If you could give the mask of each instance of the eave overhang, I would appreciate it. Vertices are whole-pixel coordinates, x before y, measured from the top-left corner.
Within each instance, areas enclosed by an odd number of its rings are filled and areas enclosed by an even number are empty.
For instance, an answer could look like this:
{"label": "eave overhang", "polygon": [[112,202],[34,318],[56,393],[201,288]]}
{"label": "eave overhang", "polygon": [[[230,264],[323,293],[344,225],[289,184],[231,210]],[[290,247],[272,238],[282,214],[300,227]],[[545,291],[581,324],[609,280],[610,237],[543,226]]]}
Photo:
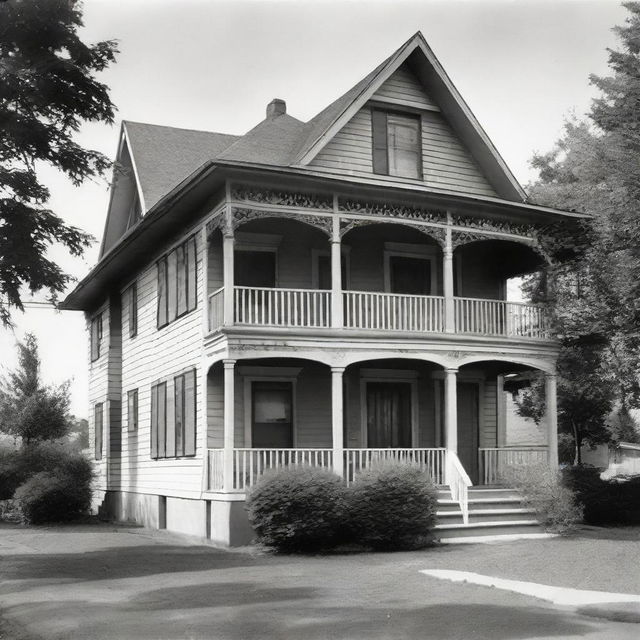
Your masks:
{"label": "eave overhang", "polygon": [[92,310],[131,272],[149,262],[149,247],[159,247],[166,243],[172,232],[199,216],[203,217],[215,205],[215,195],[224,185],[227,180],[257,184],[272,188],[333,193],[343,197],[381,201],[390,201],[417,206],[438,208],[456,214],[543,224],[576,221],[588,218],[586,214],[565,211],[533,204],[482,196],[468,195],[402,182],[391,182],[375,177],[340,175],[306,168],[278,167],[241,162],[218,162],[210,161],[191,174],[151,208],[137,225],[129,230],[100,260],[58,307],[64,310]]}

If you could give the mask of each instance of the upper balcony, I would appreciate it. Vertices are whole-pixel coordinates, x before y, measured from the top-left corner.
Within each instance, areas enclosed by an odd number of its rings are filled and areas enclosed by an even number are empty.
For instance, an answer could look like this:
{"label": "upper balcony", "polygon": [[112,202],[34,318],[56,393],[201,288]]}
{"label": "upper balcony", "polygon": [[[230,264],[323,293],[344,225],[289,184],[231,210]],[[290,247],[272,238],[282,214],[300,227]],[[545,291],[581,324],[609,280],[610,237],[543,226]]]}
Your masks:
{"label": "upper balcony", "polygon": [[300,207],[282,204],[282,194],[267,195],[268,202],[247,201],[257,193],[236,191],[209,227],[209,246],[207,255],[208,327],[211,333],[227,327],[260,327],[316,329],[338,329],[345,332],[373,331],[398,335],[459,334],[518,340],[551,340],[548,317],[544,306],[506,300],[508,280],[544,267],[544,258],[533,236],[524,235],[525,227],[477,220],[481,227],[475,229],[469,221],[446,214],[399,207],[396,217],[392,207],[384,206],[389,215],[371,214],[374,208],[342,211],[337,197],[331,203],[318,197]]}

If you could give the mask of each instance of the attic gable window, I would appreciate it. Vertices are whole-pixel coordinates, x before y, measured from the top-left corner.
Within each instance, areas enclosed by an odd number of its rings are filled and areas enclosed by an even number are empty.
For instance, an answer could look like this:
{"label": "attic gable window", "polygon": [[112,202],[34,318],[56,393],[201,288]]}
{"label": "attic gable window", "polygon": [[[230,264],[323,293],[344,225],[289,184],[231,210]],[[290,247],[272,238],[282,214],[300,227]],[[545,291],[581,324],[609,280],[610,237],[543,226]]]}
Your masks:
{"label": "attic gable window", "polygon": [[418,179],[422,179],[421,126],[419,115],[391,112],[375,109],[372,112],[373,162],[374,173],[378,174]]}
{"label": "attic gable window", "polygon": [[158,294],[157,327],[161,328],[176,319],[195,309],[197,305],[197,287],[196,240],[193,236],[160,259],[157,264],[158,274]]}

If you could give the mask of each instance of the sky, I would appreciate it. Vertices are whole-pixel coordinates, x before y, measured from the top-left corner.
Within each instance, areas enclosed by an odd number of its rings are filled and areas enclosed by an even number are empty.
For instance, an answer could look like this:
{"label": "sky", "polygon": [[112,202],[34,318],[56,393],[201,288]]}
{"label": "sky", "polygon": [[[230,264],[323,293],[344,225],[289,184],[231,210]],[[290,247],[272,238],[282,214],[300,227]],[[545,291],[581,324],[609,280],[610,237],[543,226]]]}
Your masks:
{"label": "sky", "polygon": [[[536,177],[528,162],[535,151],[548,152],[561,133],[564,120],[573,113],[582,118],[597,93],[589,83],[589,74],[607,75],[607,49],[618,45],[611,27],[624,22],[627,11],[615,0],[100,0],[84,0],[84,42],[117,39],[120,52],[117,63],[99,76],[109,87],[118,111],[115,125],[90,124],[76,136],[79,143],[114,158],[121,119],[242,135],[263,119],[266,105],[275,97],[286,100],[289,114],[306,121],[352,86],[420,29],[452,80],[520,182],[525,185]],[[13,330],[0,328],[0,376],[16,365],[15,343],[29,330],[39,337],[43,379],[50,384],[72,379],[72,412],[81,418],[88,415],[88,338],[82,312],[62,312],[32,306],[23,314],[15,313]],[[57,247],[50,253],[74,278],[82,278],[96,262],[108,204],[108,184],[105,179],[75,187],[54,171],[44,167],[41,176],[52,192],[51,207],[69,223],[93,234],[98,240],[83,258],[73,258]]]}

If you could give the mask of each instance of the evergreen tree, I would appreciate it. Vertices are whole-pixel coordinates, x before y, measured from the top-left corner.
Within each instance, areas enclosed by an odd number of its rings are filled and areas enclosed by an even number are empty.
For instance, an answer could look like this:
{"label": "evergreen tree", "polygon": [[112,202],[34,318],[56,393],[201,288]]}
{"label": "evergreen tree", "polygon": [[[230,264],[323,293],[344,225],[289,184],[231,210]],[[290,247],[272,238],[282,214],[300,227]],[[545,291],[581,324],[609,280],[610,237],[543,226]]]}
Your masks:
{"label": "evergreen tree", "polygon": [[102,175],[109,165],[107,158],[97,151],[82,148],[73,139],[83,122],[113,122],[114,108],[105,85],[97,81],[95,75],[115,60],[116,49],[113,40],[86,46],[80,39],[77,31],[82,25],[82,5],[77,0],[8,0],[0,4],[0,166],[0,323],[9,324],[11,308],[23,309],[21,297],[26,287],[34,292],[45,288],[53,298],[64,290],[70,278],[62,269],[47,257],[47,248],[58,242],[75,255],[80,255],[91,241],[91,237],[77,228],[67,225],[62,218],[46,207],[50,193],[37,177],[38,163],[46,163],[61,171],[77,186],[88,178]]}
{"label": "evergreen tree", "polygon": [[24,343],[18,343],[19,359],[18,367],[0,381],[0,431],[21,439],[22,444],[27,445],[36,440],[52,440],[68,436],[70,429],[69,405],[70,401],[68,382],[58,386],[43,386],[40,376],[40,364],[37,341],[34,335],[28,333]]}

